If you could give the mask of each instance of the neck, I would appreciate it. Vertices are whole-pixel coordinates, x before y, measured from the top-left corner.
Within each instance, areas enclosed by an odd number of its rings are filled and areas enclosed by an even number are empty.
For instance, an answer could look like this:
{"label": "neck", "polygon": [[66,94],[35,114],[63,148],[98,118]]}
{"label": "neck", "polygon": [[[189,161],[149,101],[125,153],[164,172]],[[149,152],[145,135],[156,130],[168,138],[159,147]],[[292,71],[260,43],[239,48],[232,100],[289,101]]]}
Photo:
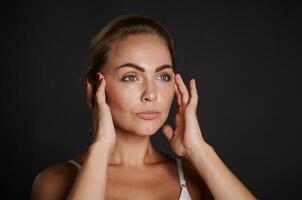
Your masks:
{"label": "neck", "polygon": [[109,165],[117,165],[131,167],[142,167],[151,163],[155,163],[158,159],[159,154],[154,148],[151,143],[149,135],[145,136],[142,136],[131,133],[126,132],[116,127],[116,143],[113,151],[110,157]]}

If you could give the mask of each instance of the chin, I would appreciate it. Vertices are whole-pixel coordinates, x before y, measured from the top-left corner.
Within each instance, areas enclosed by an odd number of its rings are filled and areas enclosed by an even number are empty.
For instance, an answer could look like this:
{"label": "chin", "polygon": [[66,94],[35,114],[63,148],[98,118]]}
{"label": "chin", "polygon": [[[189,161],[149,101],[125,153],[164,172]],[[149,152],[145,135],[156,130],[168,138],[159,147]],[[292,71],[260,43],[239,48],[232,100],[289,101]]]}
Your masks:
{"label": "chin", "polygon": [[[150,136],[155,134],[160,128],[162,126],[163,122],[154,120],[145,120],[141,121],[130,122],[125,124],[121,124],[120,123],[119,128],[129,133],[141,136]],[[130,124],[130,128],[129,126]]]}
{"label": "chin", "polygon": [[135,127],[134,127],[140,135],[152,135],[156,133],[162,126],[166,120],[165,119],[163,116],[160,117],[154,120],[140,120],[142,119],[135,120],[136,122],[132,124],[135,124]]}
{"label": "chin", "polygon": [[131,128],[130,132],[137,135],[144,136],[150,136],[155,134],[159,129],[161,127],[159,123],[154,123],[142,122],[140,123],[134,123],[138,125],[135,125],[135,127],[131,127]]}
{"label": "chin", "polygon": [[[141,136],[150,136],[155,134],[162,126],[166,120],[167,119],[167,115],[162,115],[157,118],[152,120],[144,120],[136,117],[128,116],[120,117],[115,119],[114,121],[116,126],[125,131],[129,133]],[[126,120],[121,120],[123,119],[128,119]]]}

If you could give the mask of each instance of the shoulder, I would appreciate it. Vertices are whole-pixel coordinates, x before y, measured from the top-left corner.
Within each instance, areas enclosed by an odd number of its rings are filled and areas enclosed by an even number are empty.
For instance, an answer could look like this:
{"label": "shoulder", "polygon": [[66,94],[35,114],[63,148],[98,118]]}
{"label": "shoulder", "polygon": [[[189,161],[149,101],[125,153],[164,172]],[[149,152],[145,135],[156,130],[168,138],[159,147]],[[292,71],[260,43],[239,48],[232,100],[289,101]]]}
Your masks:
{"label": "shoulder", "polygon": [[55,199],[66,199],[68,193],[71,188],[74,181],[77,175],[78,171],[76,167],[71,164],[66,162],[67,163],[59,163],[49,167],[43,170],[37,174],[34,180],[32,185],[31,198],[32,200]]}

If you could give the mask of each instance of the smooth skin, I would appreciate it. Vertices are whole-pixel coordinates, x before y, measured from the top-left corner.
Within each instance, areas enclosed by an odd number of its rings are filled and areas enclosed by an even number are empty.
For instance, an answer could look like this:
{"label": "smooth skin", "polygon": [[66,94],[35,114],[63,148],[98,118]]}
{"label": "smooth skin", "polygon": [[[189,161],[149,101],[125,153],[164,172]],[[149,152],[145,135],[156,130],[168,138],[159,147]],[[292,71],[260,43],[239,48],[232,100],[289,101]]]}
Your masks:
{"label": "smooth skin", "polygon": [[[186,158],[183,162],[186,181],[192,199],[256,199],[223,163],[210,145],[203,139],[196,113],[198,97],[195,79],[190,80],[188,90],[179,73],[175,75],[172,69],[167,68],[155,73],[155,68],[163,64],[171,65],[171,59],[167,48],[161,39],[153,35],[143,35],[139,34],[127,38],[113,44],[109,55],[108,64],[99,72],[99,77],[102,81],[94,96],[92,89],[92,84],[87,80],[87,102],[91,115],[93,139],[88,151],[75,158],[79,162],[83,164],[79,173],[74,166],[66,163],[53,166],[42,171],[35,179],[32,190],[32,199],[68,199],[72,200],[89,199],[178,199],[180,192],[178,174],[175,161],[152,147],[149,137],[161,127],[164,134],[170,143],[172,150],[177,154]],[[157,119],[148,121],[139,119],[134,113],[153,107],[161,112]],[[170,125],[165,124],[174,95],[177,100],[177,113],[175,119],[175,131]],[[119,66],[127,62],[136,63],[144,68],[144,72],[128,67],[122,68],[115,72],[114,66]],[[127,82],[122,82],[120,78],[124,78],[128,73],[133,75],[126,77]],[[172,80],[166,81],[168,75]]]}

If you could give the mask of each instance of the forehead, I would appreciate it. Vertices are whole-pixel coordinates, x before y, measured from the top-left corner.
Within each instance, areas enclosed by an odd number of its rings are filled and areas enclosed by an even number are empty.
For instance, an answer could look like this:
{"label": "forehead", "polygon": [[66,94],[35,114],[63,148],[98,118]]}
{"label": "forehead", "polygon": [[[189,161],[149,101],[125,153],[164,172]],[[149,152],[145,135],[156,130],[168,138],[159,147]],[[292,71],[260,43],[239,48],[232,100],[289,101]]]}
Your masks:
{"label": "forehead", "polygon": [[122,39],[122,40],[114,42],[111,46],[108,57],[107,63],[105,68],[109,69],[125,63],[135,63],[143,67],[147,70],[161,65],[166,64],[172,65],[171,55],[167,46],[165,42],[160,38],[156,35],[152,34],[135,34],[137,35],[132,35]]}

